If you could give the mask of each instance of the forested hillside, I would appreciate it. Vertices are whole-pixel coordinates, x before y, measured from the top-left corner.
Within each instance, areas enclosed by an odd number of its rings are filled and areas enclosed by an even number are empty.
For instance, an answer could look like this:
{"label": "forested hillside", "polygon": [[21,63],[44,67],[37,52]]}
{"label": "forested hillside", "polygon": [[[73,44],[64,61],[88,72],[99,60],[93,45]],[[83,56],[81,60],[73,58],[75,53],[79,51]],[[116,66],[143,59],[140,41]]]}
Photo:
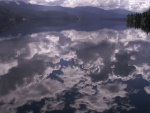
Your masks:
{"label": "forested hillside", "polygon": [[20,21],[24,21],[26,18],[23,16],[12,12],[1,7],[0,8],[0,18],[1,22],[11,22],[15,21],[19,22]]}
{"label": "forested hillside", "polygon": [[150,31],[150,9],[142,13],[130,14],[127,15],[127,26],[129,27],[140,28],[146,32],[149,33]]}
{"label": "forested hillside", "polygon": [[[0,5],[0,33],[5,31],[21,23],[36,23],[35,25],[53,26],[60,26],[69,24],[76,23],[82,19],[78,16],[67,13],[60,11],[39,11],[31,10],[31,11],[27,9],[25,10],[19,11],[21,10],[16,11],[18,10],[12,11],[13,10],[6,8],[8,7],[4,8],[3,9]],[[27,20],[28,20],[27,22],[23,22]]]}
{"label": "forested hillside", "polygon": [[12,12],[1,7],[0,8],[0,32],[2,32],[7,28],[10,26],[14,25],[21,22],[25,21],[27,18],[25,18],[25,17],[18,14]]}

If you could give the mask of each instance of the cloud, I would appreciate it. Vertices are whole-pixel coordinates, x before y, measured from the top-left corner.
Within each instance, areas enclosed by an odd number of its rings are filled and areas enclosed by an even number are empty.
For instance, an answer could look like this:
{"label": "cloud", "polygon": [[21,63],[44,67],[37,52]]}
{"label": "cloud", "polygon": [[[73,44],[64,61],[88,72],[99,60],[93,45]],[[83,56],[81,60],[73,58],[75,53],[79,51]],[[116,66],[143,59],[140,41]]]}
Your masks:
{"label": "cloud", "polygon": [[[60,109],[63,109],[65,104],[64,99],[60,100],[56,98],[62,96],[64,96],[66,92],[76,88],[77,92],[84,98],[75,98],[75,104],[70,106],[79,110],[80,104],[85,104],[89,110],[95,109],[98,112],[102,112],[109,109],[113,107],[114,99],[117,97],[123,98],[128,96],[126,91],[127,85],[121,82],[117,82],[116,83],[117,79],[126,81],[134,78],[134,74],[143,74],[143,78],[148,81],[150,77],[149,76],[150,68],[149,53],[149,49],[150,37],[140,30],[135,30],[131,29],[118,31],[109,29],[102,29],[104,30],[92,31],[87,32],[83,31],[67,30],[59,32],[49,32],[37,33],[12,39],[6,40],[5,39],[0,41],[0,58],[1,67],[0,88],[0,97],[3,104],[0,109],[6,110],[9,113],[9,108],[13,109],[28,103],[30,101],[34,101],[38,102],[44,98],[54,98],[56,104],[50,101],[46,103],[42,108],[45,111],[47,111],[46,106],[53,105],[50,110],[50,111],[54,110],[56,106]],[[56,73],[55,76],[63,81],[62,83],[57,79],[53,79],[49,77],[55,71],[61,71],[61,74]],[[120,71],[120,67],[130,69],[127,72],[126,76],[120,76],[125,74]],[[130,70],[134,65],[136,68],[134,73],[130,73]],[[149,94],[149,87],[145,87],[145,91]],[[14,98],[14,104],[10,106],[10,104]],[[111,83],[108,82],[108,80],[112,81]],[[112,82],[115,78],[115,82]]]}
{"label": "cloud", "polygon": [[127,86],[128,85],[116,82],[113,83],[110,83],[98,85],[98,89],[96,90],[95,88],[95,92],[94,94],[94,89],[90,86],[85,87],[80,89],[80,92],[85,95],[81,99],[77,99],[74,105],[73,106],[74,108],[79,109],[81,104],[86,105],[87,109],[86,108],[87,112],[89,110],[95,110],[97,112],[104,112],[104,111],[109,109],[113,107],[113,104],[115,97],[122,97],[122,98],[127,96],[127,92],[123,90],[125,90]]}
{"label": "cloud", "polygon": [[17,61],[13,60],[12,61],[3,63],[1,61],[0,66],[0,76],[3,75],[7,74],[11,68],[12,70],[13,67],[17,67],[18,63]]}
{"label": "cloud", "polygon": [[[62,31],[62,34],[66,37],[68,37],[71,41],[68,47],[66,45],[67,49],[69,47],[74,49],[76,54],[77,59],[76,57],[75,63],[76,63],[81,66],[82,69],[85,70],[85,74],[89,76],[90,76],[93,81],[103,81],[108,79],[108,77],[112,77],[109,75],[113,75],[123,78],[121,79],[126,78],[130,79],[134,74],[139,74],[143,72],[145,68],[142,64],[147,62],[148,64],[149,62],[149,54],[148,52],[150,37],[145,33],[140,30],[129,29],[127,30],[120,31],[104,29],[102,30],[88,32],[82,31],[76,31],[72,30],[66,31]],[[148,81],[149,77],[147,71],[143,74]]]}
{"label": "cloud", "polygon": [[143,89],[145,90],[147,94],[150,94],[150,86],[147,86]]}
{"label": "cloud", "polygon": [[[142,11],[148,9],[150,5],[150,1],[148,0],[141,0],[143,1],[139,0],[22,0],[28,3],[34,4],[49,5],[58,5],[66,7],[70,7],[85,6],[89,6],[98,7],[106,9],[110,9],[121,8],[134,11]],[[9,1],[13,1],[13,0],[7,0]],[[18,1],[19,0],[15,0],[14,1]]]}
{"label": "cloud", "polygon": [[[57,94],[60,94],[66,88],[59,82],[54,80],[46,79],[39,82],[33,83],[36,81],[32,81],[32,83],[28,84],[28,86],[19,87],[15,90],[4,96],[1,96],[1,102],[4,102],[5,104],[1,106],[0,107],[1,111],[4,110],[3,113],[7,113],[11,112],[10,111],[9,112],[10,108],[12,113],[15,113],[15,108],[20,107],[18,106],[23,106],[25,104],[29,104],[31,100],[32,101],[39,101],[44,98],[53,98],[53,101],[57,96]],[[57,101],[53,102],[49,102],[45,103],[45,107],[47,104],[51,104],[51,109],[48,110],[55,110],[57,105],[57,109],[59,109],[58,106],[63,102]],[[47,110],[46,108],[42,108],[42,110]],[[10,104],[13,99],[13,104]]]}

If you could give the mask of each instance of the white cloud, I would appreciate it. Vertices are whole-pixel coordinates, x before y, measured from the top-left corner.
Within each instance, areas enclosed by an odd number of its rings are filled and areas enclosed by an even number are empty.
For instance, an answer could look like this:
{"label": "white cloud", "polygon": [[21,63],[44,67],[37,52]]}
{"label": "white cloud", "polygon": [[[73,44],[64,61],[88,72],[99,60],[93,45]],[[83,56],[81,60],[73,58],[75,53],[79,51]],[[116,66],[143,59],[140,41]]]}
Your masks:
{"label": "white cloud", "polygon": [[16,60],[12,61],[3,63],[1,61],[0,66],[0,76],[3,75],[7,74],[11,68],[17,67],[18,63]]}
{"label": "white cloud", "polygon": [[94,89],[93,90],[91,86],[88,86],[80,89],[80,91],[82,94],[86,94],[85,96],[80,99],[77,99],[75,104],[73,106],[74,108],[79,109],[80,104],[85,104],[87,108],[86,110],[95,110],[97,112],[104,112],[104,111],[109,109],[113,107],[114,98],[117,97],[125,97],[127,96],[127,92],[123,90],[125,90],[127,86],[128,85],[124,84],[115,82],[116,83],[111,83],[110,85],[109,83],[102,85],[104,84],[98,85],[97,84],[98,88],[99,89],[95,90],[96,93],[94,93]]}
{"label": "white cloud", "polygon": [[150,86],[147,86],[143,89],[145,90],[147,94],[150,94]]}
{"label": "white cloud", "polygon": [[[0,42],[1,60],[5,67],[0,70],[4,76],[1,76],[0,98],[6,103],[3,109],[7,110],[8,104],[15,96],[15,106],[12,105],[12,109],[13,108],[23,105],[28,100],[39,100],[45,97],[52,97],[56,98],[57,94],[64,94],[63,90],[64,91],[69,90],[75,87],[83,95],[83,99],[76,99],[75,104],[71,107],[79,108],[80,103],[86,104],[88,109],[94,109],[98,112],[104,111],[112,107],[114,105],[108,103],[114,102],[114,98],[118,97],[118,96],[122,98],[127,96],[127,92],[125,90],[127,85],[119,82],[111,83],[107,83],[108,78],[112,80],[120,78],[126,80],[133,79],[133,74],[124,77],[120,76],[121,77],[116,76],[108,77],[112,72],[111,64],[113,63],[117,63],[118,59],[114,54],[122,54],[121,50],[129,54],[137,51],[141,54],[135,54],[128,63],[131,65],[136,65],[137,69],[135,73],[138,74],[143,74],[145,80],[149,80],[150,65],[149,56],[149,48],[150,37],[148,36],[140,30],[134,30],[132,29],[119,31],[106,29],[95,31],[85,32],[87,31],[82,31],[68,30],[60,32],[46,32],[28,35],[24,37],[18,38],[13,40],[3,40]],[[64,83],[60,83],[59,81],[50,79],[44,79],[54,70],[59,70],[60,68],[59,62],[61,58],[67,61],[71,61],[74,60],[75,65],[73,64],[67,67],[63,66],[61,68],[62,73],[59,77]],[[62,102],[56,101],[56,104],[50,109],[53,110],[57,106],[61,109],[64,107]],[[42,109],[46,111],[45,107],[52,103],[47,103]],[[148,94],[149,92],[149,87],[144,88]],[[12,79],[12,77],[14,73],[16,78]],[[95,82],[91,81],[94,79],[98,81]],[[97,90],[92,87],[97,86]],[[7,58],[4,56],[12,56]],[[113,62],[113,59],[115,58],[117,59]],[[59,65],[58,68],[54,66]],[[147,64],[143,64],[144,61]],[[104,72],[101,75],[100,72]]]}
{"label": "white cloud", "polygon": [[66,7],[70,7],[85,6],[89,6],[98,7],[106,9],[122,8],[125,9],[135,11],[142,11],[149,8],[150,4],[150,1],[148,0],[141,0],[143,1],[139,0],[23,0],[26,2],[34,4],[49,5],[58,5]]}
{"label": "white cloud", "polygon": [[[64,85],[59,82],[54,80],[46,79],[44,80],[40,80],[40,82],[34,83],[34,82],[36,81],[32,81],[33,83],[31,83],[27,86],[19,87],[15,90],[4,96],[1,96],[1,101],[5,103],[6,104],[2,106],[1,105],[0,110],[4,110],[3,113],[7,113],[11,112],[10,111],[9,112],[10,108],[12,113],[15,113],[15,108],[17,108],[17,107],[22,105],[28,103],[28,101],[32,101],[34,100],[39,101],[44,98],[47,97],[47,98],[51,98],[55,99],[57,94],[60,94],[64,89],[65,91],[65,87],[62,86]],[[56,101],[54,102],[55,101],[51,102],[45,103],[45,107],[49,104],[51,104],[51,109],[48,110],[50,110],[61,109],[63,106],[62,107],[60,106],[62,102],[60,101]],[[15,104],[9,105],[9,104],[12,99],[15,99]],[[46,110],[48,109],[43,107],[42,110]]]}

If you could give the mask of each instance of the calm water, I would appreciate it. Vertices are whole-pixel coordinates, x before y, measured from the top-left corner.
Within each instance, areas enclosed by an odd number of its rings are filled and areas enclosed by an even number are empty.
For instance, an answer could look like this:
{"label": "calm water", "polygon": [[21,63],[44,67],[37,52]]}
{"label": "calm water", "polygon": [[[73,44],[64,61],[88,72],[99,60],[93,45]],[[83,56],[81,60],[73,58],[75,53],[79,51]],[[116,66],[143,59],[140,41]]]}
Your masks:
{"label": "calm water", "polygon": [[57,27],[50,29],[44,27],[40,29],[38,28],[34,30],[25,27],[23,32],[19,31],[19,28],[15,28],[8,31],[0,36],[0,113],[150,113],[150,36],[139,29],[128,29],[123,26],[116,25],[99,27],[85,27],[72,25],[74,27],[67,27],[63,28]]}

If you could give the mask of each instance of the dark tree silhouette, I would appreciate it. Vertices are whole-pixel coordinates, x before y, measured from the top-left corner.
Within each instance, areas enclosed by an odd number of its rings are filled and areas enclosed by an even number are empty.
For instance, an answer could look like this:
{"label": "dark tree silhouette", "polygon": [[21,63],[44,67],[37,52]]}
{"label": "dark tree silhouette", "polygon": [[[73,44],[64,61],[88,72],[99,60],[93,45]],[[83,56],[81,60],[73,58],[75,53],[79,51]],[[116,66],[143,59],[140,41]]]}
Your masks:
{"label": "dark tree silhouette", "polygon": [[133,27],[139,29],[139,28],[148,33],[150,32],[150,9],[142,13],[130,14],[127,15],[127,26],[129,27]]}
{"label": "dark tree silhouette", "polygon": [[11,11],[4,8],[0,7],[0,33],[4,31],[8,28],[17,24],[18,23],[20,23],[27,19],[27,18],[19,14],[17,14],[13,12],[11,12]]}

